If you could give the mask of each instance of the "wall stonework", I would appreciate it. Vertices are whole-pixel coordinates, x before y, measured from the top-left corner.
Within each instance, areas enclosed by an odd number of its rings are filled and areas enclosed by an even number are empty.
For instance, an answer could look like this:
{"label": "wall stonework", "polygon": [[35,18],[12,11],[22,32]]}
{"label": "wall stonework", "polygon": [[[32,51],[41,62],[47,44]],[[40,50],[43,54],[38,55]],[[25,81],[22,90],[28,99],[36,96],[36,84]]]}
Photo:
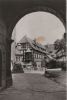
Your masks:
{"label": "wall stonework", "polygon": [[[0,19],[0,48],[2,56],[2,64],[1,77],[1,87],[3,88],[7,86],[10,86],[8,85],[13,83],[12,82],[11,71],[9,71],[10,69],[10,54],[11,50],[10,52],[11,46],[11,45],[9,41],[9,39],[7,39],[7,30],[5,25],[1,18]],[[7,74],[10,73],[10,75]],[[10,79],[10,84],[9,82]],[[7,83],[8,83],[8,84],[7,85]]]}
{"label": "wall stonework", "polygon": [[2,56],[2,70],[0,71],[2,71],[1,75],[2,73],[1,77],[2,81],[1,79],[1,87],[5,87],[6,85],[6,51],[5,47],[6,43],[6,29],[5,25],[2,20],[1,18],[0,21],[0,48]]}
{"label": "wall stonework", "polygon": [[6,55],[6,87],[10,87],[8,86],[12,85],[12,81],[11,68],[11,41],[12,40],[8,39],[6,41],[6,52],[7,50]]}

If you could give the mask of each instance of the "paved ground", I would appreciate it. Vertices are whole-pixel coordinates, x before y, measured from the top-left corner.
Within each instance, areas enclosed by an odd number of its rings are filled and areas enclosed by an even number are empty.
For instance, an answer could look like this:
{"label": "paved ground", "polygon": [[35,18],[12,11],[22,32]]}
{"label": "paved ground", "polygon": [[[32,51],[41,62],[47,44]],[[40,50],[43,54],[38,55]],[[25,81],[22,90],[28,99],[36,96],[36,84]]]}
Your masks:
{"label": "paved ground", "polygon": [[53,81],[49,79],[44,77],[44,76],[40,74],[36,74],[32,73],[34,74],[28,73],[24,73],[26,74],[13,74],[13,86],[10,88],[0,93],[0,100],[66,100],[66,98],[65,87],[56,83]]}
{"label": "paved ground", "polygon": [[52,80],[62,85],[67,86],[67,79],[66,81],[67,73],[66,75],[67,72],[66,71],[62,71],[58,73],[58,77],[54,78],[52,78]]}
{"label": "paved ground", "polygon": [[43,75],[45,71],[45,69],[41,70],[24,70],[24,73],[28,73],[39,74]]}

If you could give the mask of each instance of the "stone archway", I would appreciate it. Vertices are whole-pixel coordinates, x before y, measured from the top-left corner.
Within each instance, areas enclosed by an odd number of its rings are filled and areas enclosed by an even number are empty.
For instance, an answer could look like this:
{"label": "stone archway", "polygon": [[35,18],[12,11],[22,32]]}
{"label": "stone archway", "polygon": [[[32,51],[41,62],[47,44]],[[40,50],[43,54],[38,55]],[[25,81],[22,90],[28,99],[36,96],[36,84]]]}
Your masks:
{"label": "stone archway", "polygon": [[[12,32],[16,24],[19,20],[20,19],[27,14],[34,12],[41,11],[49,12],[53,14],[59,18],[62,22],[65,27],[66,27],[66,20],[65,5],[65,0],[54,0],[56,1],[52,0],[51,1],[49,0],[42,1],[40,0],[32,0],[32,3],[31,0],[25,0],[27,1],[21,0],[20,1],[19,3],[19,0],[12,2],[14,1],[10,0],[10,2],[7,0],[6,1],[8,2],[4,2],[3,0],[2,5],[0,1],[0,6],[1,10],[0,15],[2,15],[3,20],[6,26],[6,27],[7,28],[2,30],[6,30],[5,40],[4,44],[1,45],[4,47],[5,55],[6,55],[5,58],[4,57],[4,53],[2,58],[4,59],[5,59],[5,64],[3,64],[4,68],[4,72],[5,74],[3,78],[3,79],[5,82],[6,83],[5,86],[7,85],[8,86],[12,85],[12,80],[10,67],[11,63],[10,62],[11,58],[10,60],[11,56],[11,45],[12,39],[11,41]],[[3,83],[4,85],[4,82]]]}
{"label": "stone archway", "polygon": [[52,14],[59,18],[59,20],[63,23],[64,27],[66,27],[66,23],[64,19],[63,18],[60,13],[52,8],[44,6],[36,6],[38,7],[33,7],[25,9],[24,11],[20,13],[19,18],[17,14],[16,17],[11,24],[8,29],[8,33],[10,34],[9,38],[10,37],[12,36],[12,32],[15,26],[20,19],[26,15],[31,13],[38,12],[47,12]]}
{"label": "stone archway", "polygon": [[[33,8],[29,8],[24,10],[21,14],[19,18],[16,18],[10,26],[8,31],[10,31],[8,33],[12,33],[13,30],[17,22],[23,17],[28,14],[35,12],[40,12],[38,11],[44,12],[48,12],[54,15],[59,18],[59,19],[63,24],[65,28],[65,23],[63,19],[59,13],[52,9],[47,7],[35,7]],[[9,38],[10,37],[11,37],[12,34],[10,34]],[[11,41],[11,38],[8,40]],[[11,46],[11,43],[10,44]],[[10,56],[11,56],[11,55],[10,54]],[[7,73],[8,73],[8,72],[7,71]]]}

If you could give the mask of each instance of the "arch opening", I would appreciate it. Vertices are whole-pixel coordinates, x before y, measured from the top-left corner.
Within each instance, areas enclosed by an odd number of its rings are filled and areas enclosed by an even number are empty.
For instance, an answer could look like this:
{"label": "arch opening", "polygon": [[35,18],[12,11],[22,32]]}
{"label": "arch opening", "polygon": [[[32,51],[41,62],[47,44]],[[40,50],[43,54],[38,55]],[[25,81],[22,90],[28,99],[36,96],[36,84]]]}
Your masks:
{"label": "arch opening", "polygon": [[[42,6],[38,6],[36,7],[28,8],[23,11],[23,13],[22,11],[18,17],[18,14],[11,25],[10,24],[9,30],[10,32],[8,33],[12,33],[15,27],[15,26],[20,19],[22,19],[22,17],[26,16],[28,14],[38,12],[44,12],[49,13],[56,16],[62,23],[65,28],[66,28],[66,21],[65,20],[59,12],[49,7],[44,6],[46,7]],[[12,34],[9,36],[12,37]]]}
{"label": "arch opening", "polygon": [[[22,59],[23,58],[24,60],[24,57],[21,57],[15,56],[16,51],[15,51],[17,43],[19,43],[19,42],[22,38],[23,37],[27,38],[26,37],[32,38],[32,40],[35,40],[35,38],[37,42],[45,46],[45,45],[50,44],[48,45],[54,44],[55,40],[60,39],[61,39],[63,35],[65,32],[65,28],[63,24],[60,20],[59,18],[54,15],[50,13],[41,11],[36,11],[38,12],[34,12],[27,14],[19,20],[14,28],[12,35],[12,40],[13,38],[14,42],[12,46],[14,46],[13,53],[14,58],[11,58],[11,61],[14,61],[14,62],[12,62],[12,66],[17,59],[17,62],[19,59],[22,63],[23,62]],[[41,65],[38,65],[38,62],[37,65],[39,66]],[[21,54],[23,51],[21,52],[20,50]],[[38,57],[38,55],[36,55],[37,57]],[[39,54],[39,58],[40,56]]]}

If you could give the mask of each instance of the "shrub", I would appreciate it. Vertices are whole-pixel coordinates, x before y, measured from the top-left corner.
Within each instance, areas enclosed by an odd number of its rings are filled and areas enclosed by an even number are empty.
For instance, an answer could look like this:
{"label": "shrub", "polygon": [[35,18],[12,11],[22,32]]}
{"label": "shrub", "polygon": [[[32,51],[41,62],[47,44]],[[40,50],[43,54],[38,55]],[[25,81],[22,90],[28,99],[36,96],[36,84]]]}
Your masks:
{"label": "shrub", "polygon": [[48,62],[50,63],[46,63],[47,68],[62,68],[62,70],[66,70],[66,62],[62,61],[51,60],[51,61]]}
{"label": "shrub", "polygon": [[62,61],[58,61],[57,64],[58,67],[62,68],[62,70],[66,70],[66,62]]}
{"label": "shrub", "polygon": [[14,64],[12,72],[15,73],[23,73],[24,72],[21,64]]}
{"label": "shrub", "polygon": [[57,68],[57,64],[56,60],[51,60],[47,63],[46,64],[47,68]]}
{"label": "shrub", "polygon": [[23,65],[23,68],[26,68],[26,65]]}

